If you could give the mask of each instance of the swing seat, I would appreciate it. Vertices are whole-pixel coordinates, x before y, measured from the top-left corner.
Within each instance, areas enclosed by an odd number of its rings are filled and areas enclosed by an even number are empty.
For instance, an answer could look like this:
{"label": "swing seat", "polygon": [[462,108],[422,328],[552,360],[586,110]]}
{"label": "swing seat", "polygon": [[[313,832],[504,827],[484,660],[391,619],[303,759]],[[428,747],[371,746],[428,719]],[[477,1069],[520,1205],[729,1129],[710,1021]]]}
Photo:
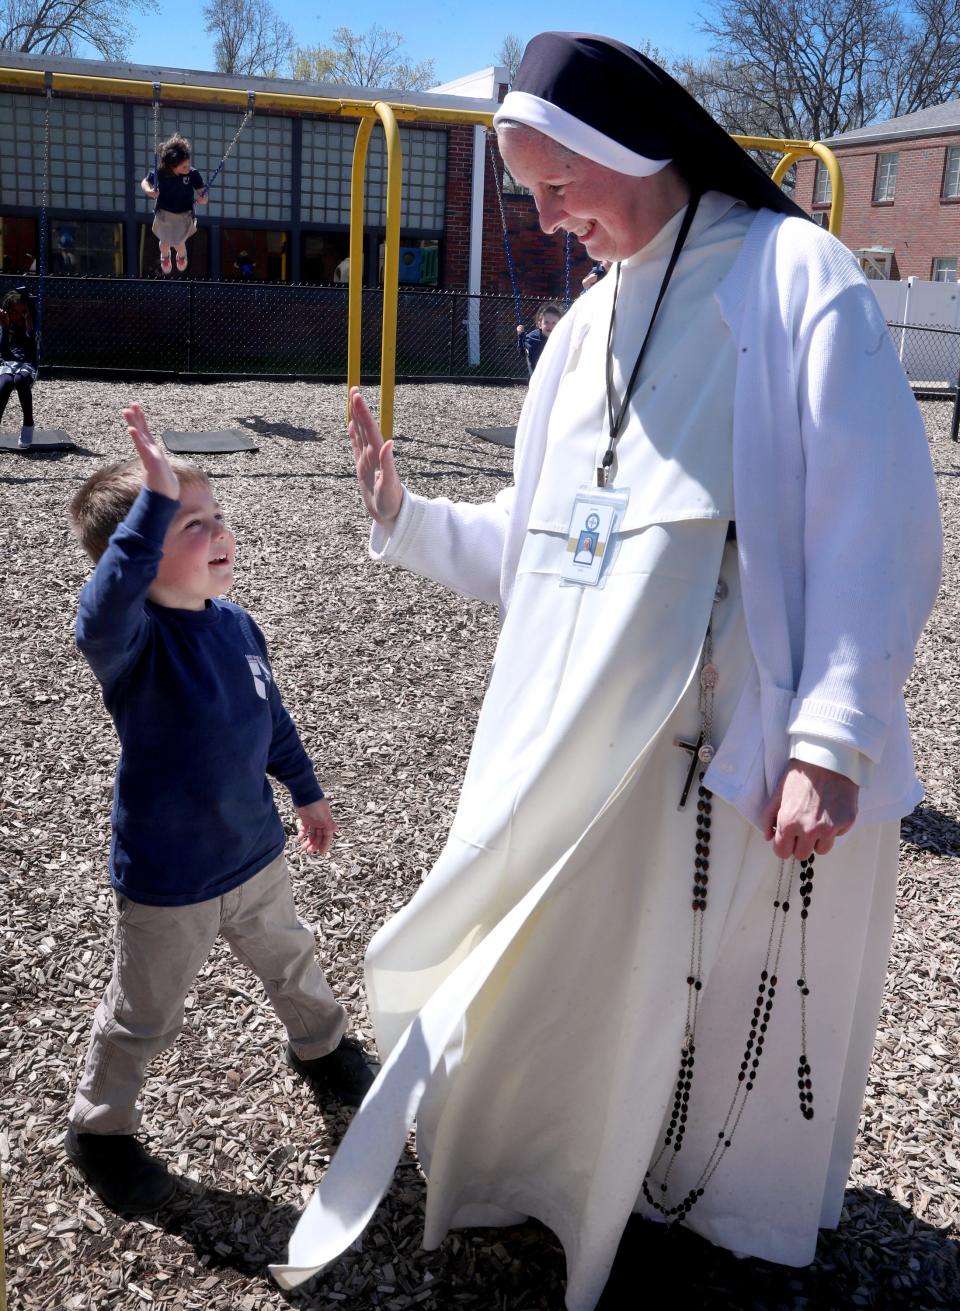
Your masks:
{"label": "swing seat", "polygon": [[35,451],[47,452],[77,450],[76,444],[65,431],[56,429],[46,430],[35,427],[32,439],[27,445],[21,444],[19,440],[19,433],[13,432],[0,434],[0,450],[12,453],[25,454]]}
{"label": "swing seat", "polygon": [[259,448],[248,434],[239,430],[197,431],[179,432],[168,430],[162,433],[162,439],[169,452],[177,454],[215,454],[245,451],[256,452]]}
{"label": "swing seat", "polygon": [[492,443],[511,448],[515,445],[516,431],[516,426],[486,427],[467,428],[466,431],[470,434]]}

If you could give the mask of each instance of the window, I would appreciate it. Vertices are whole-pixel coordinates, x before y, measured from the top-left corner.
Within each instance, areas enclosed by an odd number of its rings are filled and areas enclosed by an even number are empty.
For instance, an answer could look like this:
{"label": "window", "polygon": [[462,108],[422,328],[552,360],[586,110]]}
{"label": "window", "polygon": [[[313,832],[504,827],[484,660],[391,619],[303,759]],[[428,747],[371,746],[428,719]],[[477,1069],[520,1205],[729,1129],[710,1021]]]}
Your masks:
{"label": "window", "polygon": [[827,229],[829,224],[829,213],[825,210],[813,212],[812,218],[814,223],[822,228]]}
{"label": "window", "polygon": [[[241,220],[248,218],[289,223],[292,170],[292,120],[260,113],[248,122],[210,192],[209,204],[195,210],[201,225],[205,217]],[[177,130],[191,141],[193,164],[206,180],[212,175],[242,122],[242,110],[206,110],[182,107],[175,109],[161,106],[159,116],[160,142]],[[152,107],[136,106],[134,110],[134,175],[129,184],[137,188],[138,211],[151,214],[155,203],[139,190],[139,182],[153,166],[155,147]]]}
{"label": "window", "polygon": [[816,170],[813,200],[814,205],[827,205],[832,203],[832,188],[829,174],[825,165],[822,161],[818,161]]}
{"label": "window", "polygon": [[53,219],[50,223],[48,243],[48,272],[59,276],[123,276],[123,227],[122,223],[59,219]]}
{"label": "window", "polygon": [[864,273],[868,280],[888,280],[894,276],[895,252],[891,249],[873,247],[853,251]]}
{"label": "window", "polygon": [[[439,270],[439,243],[435,240],[401,239],[399,259],[398,281],[401,286],[412,286],[437,285]],[[379,242],[379,284],[384,284],[385,243]]]}
{"label": "window", "polygon": [[960,198],[960,146],[947,148],[943,190],[943,197],[948,198]]}
{"label": "window", "polygon": [[264,229],[223,228],[221,232],[221,275],[225,280],[281,282],[287,279],[287,261],[288,241],[286,232]]}
{"label": "window", "polygon": [[[301,200],[303,221],[349,225],[352,163],[356,126],[348,123],[306,120],[303,125],[303,146]],[[409,229],[440,231],[444,226],[447,137],[444,131],[401,127],[400,132],[403,156],[401,225]],[[365,200],[366,223],[381,227],[385,222],[387,161],[383,135],[379,133],[372,137],[368,148]]]}
{"label": "window", "polygon": [[874,203],[892,203],[894,199],[896,183],[898,155],[895,151],[877,155],[874,194]]}
{"label": "window", "polygon": [[303,282],[318,283],[339,283],[346,284],[349,280],[349,233],[304,233],[301,240],[301,278]]}
{"label": "window", "polygon": [[[50,136],[48,205],[61,209],[118,210],[125,208],[125,185],[123,161],[123,108],[120,104],[54,97],[50,103]],[[5,161],[0,177],[0,199],[8,204],[40,206],[43,197],[46,97],[4,92],[0,94],[0,153]]]}
{"label": "window", "polygon": [[4,274],[14,276],[36,270],[37,230],[37,220],[32,217],[0,216],[0,270]]}
{"label": "window", "polygon": [[932,280],[936,282],[956,282],[958,274],[958,257],[938,257],[933,260]]}

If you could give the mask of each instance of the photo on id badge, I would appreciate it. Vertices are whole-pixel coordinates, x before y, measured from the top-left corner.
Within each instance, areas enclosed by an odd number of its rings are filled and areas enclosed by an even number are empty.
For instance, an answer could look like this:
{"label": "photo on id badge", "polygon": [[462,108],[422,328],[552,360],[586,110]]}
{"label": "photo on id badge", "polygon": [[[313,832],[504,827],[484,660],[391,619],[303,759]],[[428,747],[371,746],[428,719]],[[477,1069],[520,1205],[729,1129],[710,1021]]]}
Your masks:
{"label": "photo on id badge", "polygon": [[609,554],[610,539],[618,518],[627,504],[627,493],[610,489],[581,489],[576,498],[571,517],[563,563],[561,567],[561,585],[602,586],[602,570]]}
{"label": "photo on id badge", "polygon": [[600,527],[600,517],[595,511],[591,511],[587,516],[578,537],[574,558],[574,565],[591,566],[595,558],[598,540],[597,534]]}

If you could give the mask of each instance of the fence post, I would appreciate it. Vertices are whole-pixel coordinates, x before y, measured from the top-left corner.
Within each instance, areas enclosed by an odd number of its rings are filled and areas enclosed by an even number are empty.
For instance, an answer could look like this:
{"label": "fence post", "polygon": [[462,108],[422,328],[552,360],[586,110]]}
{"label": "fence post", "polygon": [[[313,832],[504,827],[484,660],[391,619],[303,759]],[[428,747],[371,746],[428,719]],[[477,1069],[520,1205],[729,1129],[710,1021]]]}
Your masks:
{"label": "fence post", "polygon": [[456,315],[456,309],[458,298],[457,294],[453,293],[450,298],[451,308],[449,334],[449,346],[448,377],[454,377],[455,355]]}
{"label": "fence post", "polygon": [[[908,315],[912,290],[915,278],[912,276],[907,279],[904,303],[902,311],[902,321],[905,326],[908,321]],[[899,353],[901,364],[904,364],[904,355],[906,340],[906,327],[901,336],[900,350]]]}
{"label": "fence post", "polygon": [[481,297],[476,294],[468,294],[467,301],[468,366],[472,367],[479,366],[481,362],[480,351],[480,329]]}
{"label": "fence post", "polygon": [[186,371],[189,375],[193,370],[193,340],[195,317],[194,308],[194,283],[192,279],[188,284],[188,316],[186,350]]}
{"label": "fence post", "polygon": [[951,423],[951,440],[956,441],[960,440],[960,376],[958,376],[953,408]]}

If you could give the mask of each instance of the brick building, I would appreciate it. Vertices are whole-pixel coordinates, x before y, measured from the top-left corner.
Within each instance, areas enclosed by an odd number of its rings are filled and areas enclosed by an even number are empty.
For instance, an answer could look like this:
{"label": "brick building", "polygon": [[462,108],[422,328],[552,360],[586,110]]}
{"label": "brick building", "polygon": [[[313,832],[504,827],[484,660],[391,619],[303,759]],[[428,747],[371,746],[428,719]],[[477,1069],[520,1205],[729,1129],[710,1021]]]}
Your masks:
{"label": "brick building", "polygon": [[[834,151],[843,172],[845,196],[842,241],[856,253],[868,277],[956,282],[960,273],[960,99],[842,134],[824,143]],[[796,198],[800,205],[825,225],[831,197],[827,169],[810,158],[798,162]]]}
{"label": "brick building", "polygon": [[[137,277],[158,275],[158,245],[149,232],[153,205],[138,183],[154,162],[153,106],[141,96],[56,90],[48,106],[41,90],[23,84],[22,71],[45,71],[162,84],[157,126],[161,138],[178,129],[192,139],[195,165],[208,177],[241,122],[237,108],[213,106],[196,86],[369,100],[398,100],[424,107],[493,111],[506,88],[499,69],[489,69],[460,83],[486,87],[486,95],[456,91],[457,84],[420,94],[256,78],[240,79],[217,74],[1,52],[0,61],[0,261],[3,273],[22,274],[36,265],[45,179],[48,193],[47,268],[53,274]],[[348,251],[350,172],[357,121],[328,115],[258,107],[199,214],[199,230],[191,242],[189,277],[328,284],[342,279]],[[484,128],[418,122],[401,124],[403,183],[401,282],[451,290],[510,291],[492,162]],[[505,205],[522,296],[562,295],[565,275],[564,240],[541,234],[530,195],[506,194]],[[385,223],[386,154],[382,131],[376,128],[368,148],[363,281],[373,287],[381,280]],[[589,262],[581,252],[575,263],[576,290]],[[49,159],[44,163],[44,142],[49,126]]]}
{"label": "brick building", "polygon": [[[569,286],[571,298],[576,296],[592,262],[578,242],[571,241],[568,260],[565,239],[559,235],[547,236],[541,230],[532,194],[515,184],[500,159],[495,134],[480,129],[460,128],[451,131],[449,151],[455,162],[448,178],[448,206],[457,206],[457,222],[451,225],[451,237],[459,260],[468,259],[469,244],[464,223],[482,158],[482,223],[474,219],[482,234],[473,269],[472,290],[506,293],[512,291],[505,226],[519,295],[563,299]],[[435,94],[476,96],[498,105],[508,90],[507,71],[494,65],[433,89]],[[450,267],[450,279],[463,276],[461,264]],[[469,285],[451,280],[450,285]]]}

